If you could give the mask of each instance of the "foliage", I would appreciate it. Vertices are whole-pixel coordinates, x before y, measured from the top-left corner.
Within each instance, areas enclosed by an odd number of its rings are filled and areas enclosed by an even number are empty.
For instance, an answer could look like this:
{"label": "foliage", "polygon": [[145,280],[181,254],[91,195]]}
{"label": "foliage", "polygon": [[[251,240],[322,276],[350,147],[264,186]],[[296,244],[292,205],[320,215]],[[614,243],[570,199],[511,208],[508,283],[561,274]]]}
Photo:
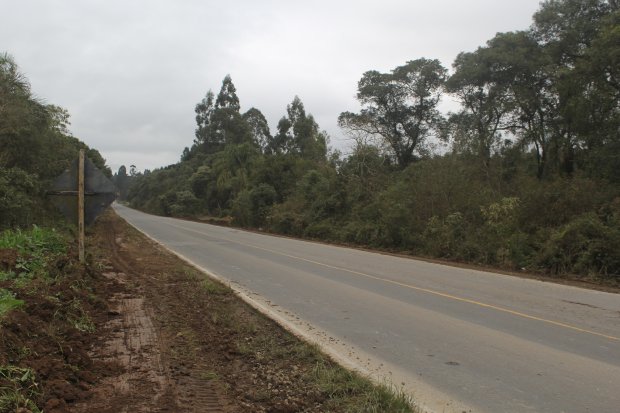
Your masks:
{"label": "foliage", "polygon": [[66,253],[67,244],[65,238],[53,229],[43,228],[34,226],[31,230],[7,230],[0,233],[0,250],[15,250],[18,255],[15,268],[4,271],[0,269],[0,279],[25,278],[46,277],[47,273],[47,266],[60,256]]}
{"label": "foliage", "polygon": [[0,320],[3,315],[14,309],[20,308],[24,305],[24,301],[15,298],[15,294],[10,291],[6,289],[0,289]]}
{"label": "foliage", "polygon": [[[355,141],[347,157],[328,152],[328,138],[297,96],[288,106],[273,135],[263,114],[255,107],[240,115],[240,103],[231,79],[227,76],[217,97],[210,91],[196,107],[196,142],[183,152],[181,162],[137,177],[127,196],[134,206],[165,215],[232,216],[234,225],[253,227],[290,235],[357,244],[510,269],[603,278],[619,283],[620,179],[620,92],[618,43],[620,15],[616,2],[597,0],[550,0],[542,2],[530,29],[497,34],[477,50],[457,55],[450,75],[437,60],[422,58],[411,60],[389,72],[367,71],[358,82],[357,97],[363,108],[357,113],[343,112],[338,123]],[[445,92],[461,106],[444,118],[437,108],[441,97]],[[433,151],[433,145],[445,144],[446,150]]]}
{"label": "foliage", "polygon": [[577,217],[566,224],[552,231],[533,261],[533,265],[553,274],[563,274],[567,272],[575,272],[579,274],[609,276],[613,275],[616,279],[620,278],[620,222],[604,222],[597,214],[590,212]]}
{"label": "foliage", "polygon": [[7,54],[0,54],[0,195],[0,230],[17,226],[24,227],[52,219],[56,214],[45,201],[45,193],[54,178],[62,173],[77,156],[80,149],[85,149],[87,155],[104,174],[111,176],[110,170],[105,165],[105,161],[97,151],[88,147],[68,132],[69,116],[66,110],[57,106],[43,103],[33,96],[28,82],[12,58]]}
{"label": "foliage", "polygon": [[422,145],[439,122],[440,116],[437,109],[446,75],[446,69],[442,67],[439,61],[421,58],[396,68],[389,74],[372,71],[366,72],[358,84],[357,98],[366,107],[358,114],[344,112],[338,118],[340,126],[351,133],[371,136],[378,135],[389,146],[399,165],[403,168],[414,161],[416,154],[422,153]]}

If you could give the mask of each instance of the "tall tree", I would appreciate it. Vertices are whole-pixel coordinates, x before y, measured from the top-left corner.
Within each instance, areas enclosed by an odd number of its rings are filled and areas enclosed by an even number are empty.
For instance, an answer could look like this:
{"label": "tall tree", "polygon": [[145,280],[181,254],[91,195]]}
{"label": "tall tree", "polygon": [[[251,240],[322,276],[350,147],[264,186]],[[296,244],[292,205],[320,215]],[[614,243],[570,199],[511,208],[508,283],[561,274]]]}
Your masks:
{"label": "tall tree", "polygon": [[299,97],[295,96],[293,100],[287,107],[287,116],[280,119],[277,127],[278,131],[271,141],[269,147],[271,153],[288,153],[295,154],[308,159],[319,160],[324,160],[327,152],[327,148],[328,138],[325,132],[320,131],[318,125],[311,114],[306,114],[303,103]]}
{"label": "tall tree", "polygon": [[519,137],[522,146],[533,149],[537,164],[536,176],[541,180],[550,170],[550,166],[556,167],[560,161],[562,151],[569,153],[573,144],[568,130],[562,127],[559,96],[555,79],[555,67],[550,56],[538,42],[531,31],[518,31],[520,32],[500,33],[488,42],[486,51],[492,63],[492,80],[508,89],[514,102],[510,115],[511,130]]}
{"label": "tall tree", "polygon": [[581,162],[589,169],[620,178],[620,174],[615,172],[620,165],[612,154],[620,150],[620,143],[617,132],[620,125],[620,56],[618,45],[620,41],[620,12],[617,1],[591,0],[554,0],[544,2],[534,17],[533,33],[552,60],[555,70],[554,80],[558,94],[561,119],[559,123],[573,142],[569,148],[580,154]]}
{"label": "tall tree", "polygon": [[[240,106],[235,87],[230,76],[228,74],[224,79],[220,90],[216,98],[210,90],[199,104],[195,108],[197,124],[195,146],[200,151],[207,154],[212,154],[221,151],[228,144],[238,144],[251,141],[252,137],[249,125],[243,119],[239,112]],[[187,159],[192,156],[183,156]]]}
{"label": "tall tree", "polygon": [[421,152],[423,143],[431,135],[440,117],[437,107],[441,94],[441,89],[447,75],[447,71],[438,60],[432,60],[421,58],[407,63],[394,69],[391,73],[381,73],[377,71],[366,72],[358,84],[357,98],[364,106],[360,113],[343,112],[339,115],[339,126],[351,133],[360,133],[379,136],[388,145],[401,168],[407,167]]}
{"label": "tall tree", "polygon": [[216,143],[218,150],[229,144],[239,144],[251,141],[252,138],[250,129],[248,125],[241,117],[239,99],[236,94],[236,89],[229,74],[223,81],[215,103],[215,108],[210,119],[209,133],[210,139]]}
{"label": "tall tree", "polygon": [[113,180],[115,184],[119,191],[119,198],[122,200],[126,199],[127,193],[129,188],[128,185],[129,179],[125,165],[121,165],[119,168],[117,173],[113,176]]}
{"label": "tall tree", "polygon": [[264,153],[268,150],[268,146],[272,139],[272,137],[268,123],[261,111],[255,108],[251,108],[242,115],[242,119],[248,124],[251,132],[254,144]]}
{"label": "tall tree", "polygon": [[222,85],[215,104],[215,109],[231,109],[238,112],[240,109],[240,105],[239,100],[236,94],[236,88],[233,83],[230,75],[226,75],[222,83]]}
{"label": "tall tree", "polygon": [[489,165],[493,147],[499,143],[500,131],[506,128],[506,114],[511,110],[513,103],[506,86],[492,78],[490,68],[492,64],[484,48],[479,48],[475,53],[460,53],[453,64],[455,72],[446,82],[446,90],[457,97],[461,105],[461,111],[451,115],[449,123],[451,136],[454,140],[454,149],[459,152],[469,152],[478,157],[486,170]]}
{"label": "tall tree", "polygon": [[195,107],[196,118],[197,127],[195,131],[195,145],[205,148],[209,146],[209,127],[210,121],[214,108],[214,94],[210,89],[203,99]]}
{"label": "tall tree", "polygon": [[30,90],[30,85],[11,56],[5,53],[0,55],[0,166],[8,168],[17,167],[28,171],[31,166],[37,163],[36,158],[41,149],[41,141],[38,137],[45,133],[49,125],[49,114],[44,105],[32,97]]}

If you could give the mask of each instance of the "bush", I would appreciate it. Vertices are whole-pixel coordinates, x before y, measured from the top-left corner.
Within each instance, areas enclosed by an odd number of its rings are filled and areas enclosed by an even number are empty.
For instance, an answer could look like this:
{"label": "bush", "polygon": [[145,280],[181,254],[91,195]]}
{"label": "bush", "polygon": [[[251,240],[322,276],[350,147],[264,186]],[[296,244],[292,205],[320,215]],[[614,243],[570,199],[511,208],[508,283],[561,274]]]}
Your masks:
{"label": "bush", "polygon": [[598,274],[608,276],[620,281],[620,228],[612,222],[610,226],[602,221],[599,216],[591,212],[582,215],[552,232],[534,259],[534,264],[538,267],[554,274],[572,273],[582,275],[593,275]]}
{"label": "bush", "polygon": [[303,236],[316,239],[336,241],[340,239],[338,229],[337,231],[338,225],[331,220],[324,220],[326,221],[315,222],[311,224],[306,228]]}
{"label": "bush", "polygon": [[428,222],[425,230],[423,234],[424,244],[424,251],[431,256],[445,258],[461,258],[460,249],[465,239],[466,230],[463,216],[460,212],[456,212],[449,215],[443,220],[436,216],[431,217]]}
{"label": "bush", "polygon": [[246,190],[241,190],[233,202],[232,211],[232,215],[234,224],[243,227],[249,227],[253,226],[252,207],[252,202],[250,192]]}
{"label": "bush", "polygon": [[266,221],[269,215],[272,206],[275,202],[277,198],[276,190],[270,184],[261,183],[250,191],[249,195],[251,206],[251,211],[252,225],[258,227],[263,225]]}
{"label": "bush", "polygon": [[17,226],[26,226],[32,224],[38,209],[34,207],[39,197],[39,186],[37,177],[22,170],[17,168],[5,169],[0,167],[0,203],[0,230]]}
{"label": "bush", "polygon": [[307,225],[303,214],[299,213],[300,208],[295,207],[293,199],[284,203],[276,205],[272,208],[270,216],[267,223],[268,223],[269,228],[276,232],[287,235],[302,236]]}

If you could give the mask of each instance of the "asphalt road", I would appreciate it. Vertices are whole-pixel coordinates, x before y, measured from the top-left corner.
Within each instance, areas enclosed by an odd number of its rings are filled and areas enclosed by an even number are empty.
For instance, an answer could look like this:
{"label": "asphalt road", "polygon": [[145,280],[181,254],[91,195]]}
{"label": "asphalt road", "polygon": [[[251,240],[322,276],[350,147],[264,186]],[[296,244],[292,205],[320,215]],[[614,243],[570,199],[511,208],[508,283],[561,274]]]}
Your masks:
{"label": "asphalt road", "polygon": [[389,376],[395,384],[413,392],[419,403],[429,410],[441,411],[507,412],[620,412],[620,295],[588,290],[468,269],[457,268],[375,253],[247,232],[235,229],[147,215],[115,204],[117,213],[144,233],[206,270],[219,276],[264,307],[272,308],[277,319],[295,326],[306,335],[316,335],[342,359],[363,370]]}

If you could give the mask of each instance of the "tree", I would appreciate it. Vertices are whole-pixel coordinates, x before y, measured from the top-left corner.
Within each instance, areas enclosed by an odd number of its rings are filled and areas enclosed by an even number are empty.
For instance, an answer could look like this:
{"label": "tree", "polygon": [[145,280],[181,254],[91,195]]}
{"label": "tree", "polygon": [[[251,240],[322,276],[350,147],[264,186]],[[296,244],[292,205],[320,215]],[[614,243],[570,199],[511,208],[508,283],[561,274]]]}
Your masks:
{"label": "tree", "polygon": [[449,122],[450,130],[457,152],[469,152],[475,155],[481,160],[485,170],[488,169],[493,147],[499,143],[500,131],[506,129],[506,115],[512,108],[513,103],[508,93],[507,86],[493,78],[490,68],[492,64],[484,48],[479,48],[475,53],[460,53],[453,64],[455,72],[446,82],[446,90],[457,97],[462,107],[460,111],[451,115]]}
{"label": "tree", "polygon": [[7,168],[17,167],[24,170],[29,170],[37,161],[37,156],[41,150],[42,142],[38,137],[47,132],[49,116],[45,106],[31,96],[30,85],[11,56],[5,53],[0,55],[0,166]]}
{"label": "tree", "polygon": [[222,83],[222,85],[215,104],[215,109],[231,109],[238,112],[240,108],[239,100],[236,94],[236,88],[233,83],[230,75],[226,75]]}
{"label": "tree", "polygon": [[268,150],[268,144],[273,140],[268,123],[261,111],[255,108],[251,108],[242,115],[242,119],[248,124],[251,132],[254,144],[264,153]]}
{"label": "tree", "polygon": [[208,134],[210,139],[214,144],[218,151],[222,150],[226,145],[246,143],[252,140],[251,132],[249,126],[243,119],[239,111],[240,109],[239,100],[236,94],[236,89],[231,78],[228,74],[224,79],[216,100],[214,111],[211,115]]}
{"label": "tree", "polygon": [[69,115],[65,109],[57,106],[44,104],[32,95],[28,81],[19,70],[18,66],[9,54],[0,54],[0,229],[9,226],[25,226],[41,222],[46,215],[49,203],[44,200],[44,189],[48,188],[51,180],[69,166],[70,162],[77,158],[79,149],[85,149],[87,155],[104,174],[112,176],[99,152],[89,147],[71,135],[68,129]]}
{"label": "tree", "polygon": [[591,46],[599,30],[599,23],[610,11],[613,6],[602,0],[547,0],[541,3],[541,7],[534,15],[533,34],[540,44],[546,47],[546,51],[554,61],[563,66],[574,66],[575,62],[586,53]]}
{"label": "tree", "polygon": [[441,94],[441,89],[447,75],[447,71],[438,60],[432,60],[421,58],[407,63],[394,69],[391,73],[381,73],[377,71],[366,72],[358,84],[357,99],[365,106],[359,114],[348,112],[341,113],[338,120],[340,126],[350,133],[361,133],[378,136],[387,144],[400,167],[404,168],[416,159],[422,150],[422,145],[435,129],[440,116],[437,107]]}
{"label": "tree", "polygon": [[618,2],[598,0],[557,0],[545,2],[534,17],[533,33],[552,60],[555,67],[555,80],[559,97],[559,109],[562,119],[561,125],[570,132],[573,143],[572,147],[579,157],[577,161],[592,173],[602,174],[617,180],[620,176],[617,172],[620,166],[614,154],[620,149],[620,144],[617,131],[620,126],[620,55],[618,47],[620,40],[620,12]]}
{"label": "tree", "polygon": [[325,132],[321,132],[318,125],[311,114],[307,115],[303,103],[299,97],[295,96],[291,104],[287,105],[287,116],[280,119],[277,126],[278,132],[272,139],[268,147],[270,153],[288,153],[297,155],[307,159],[320,160],[324,160],[327,152],[327,146],[328,138]]}
{"label": "tree", "polygon": [[[251,141],[252,137],[249,125],[243,119],[239,112],[240,106],[235,87],[230,76],[228,74],[224,79],[214,104],[215,97],[212,91],[208,91],[205,97],[195,108],[197,127],[195,133],[196,137],[194,149],[206,154],[213,154],[223,150],[227,144],[238,144]],[[183,159],[189,160],[192,154],[192,150],[183,155]]]}
{"label": "tree", "polygon": [[519,137],[521,144],[525,147],[532,147],[536,160],[536,176],[541,180],[549,171],[549,165],[555,166],[559,164],[562,150],[569,154],[572,146],[569,129],[564,128],[561,117],[559,95],[557,89],[558,85],[554,78],[555,68],[551,59],[530,31],[518,31],[520,32],[500,33],[488,42],[486,52],[492,64],[491,68],[493,81],[507,88],[514,103],[509,114],[510,129]]}
{"label": "tree", "polygon": [[113,179],[115,184],[119,191],[119,198],[122,200],[126,199],[127,194],[128,190],[129,176],[128,178],[126,167],[123,165],[121,165],[118,170],[118,172],[114,175]]}
{"label": "tree", "polygon": [[[607,34],[618,33],[618,21],[613,22],[613,15],[618,16],[618,2],[599,0],[549,0],[542,3],[540,10],[535,14],[532,34],[551,61],[552,77],[558,100],[557,105],[558,119],[551,123],[558,142],[559,159],[563,170],[572,170],[572,160],[578,151],[590,158],[590,151],[598,152],[601,143],[616,135],[618,123],[613,121],[618,107],[617,96],[614,103],[613,79],[618,80],[618,36],[609,44],[604,46],[604,54],[598,54],[595,50],[606,42],[600,42]],[[603,61],[596,59],[595,55],[604,56]],[[587,152],[580,151],[581,148],[588,148]],[[571,164],[566,163],[567,158]]]}
{"label": "tree", "polygon": [[209,135],[208,137],[210,119],[214,109],[214,94],[210,89],[206,95],[195,107],[196,118],[197,127],[195,131],[195,145],[205,148],[209,146]]}

